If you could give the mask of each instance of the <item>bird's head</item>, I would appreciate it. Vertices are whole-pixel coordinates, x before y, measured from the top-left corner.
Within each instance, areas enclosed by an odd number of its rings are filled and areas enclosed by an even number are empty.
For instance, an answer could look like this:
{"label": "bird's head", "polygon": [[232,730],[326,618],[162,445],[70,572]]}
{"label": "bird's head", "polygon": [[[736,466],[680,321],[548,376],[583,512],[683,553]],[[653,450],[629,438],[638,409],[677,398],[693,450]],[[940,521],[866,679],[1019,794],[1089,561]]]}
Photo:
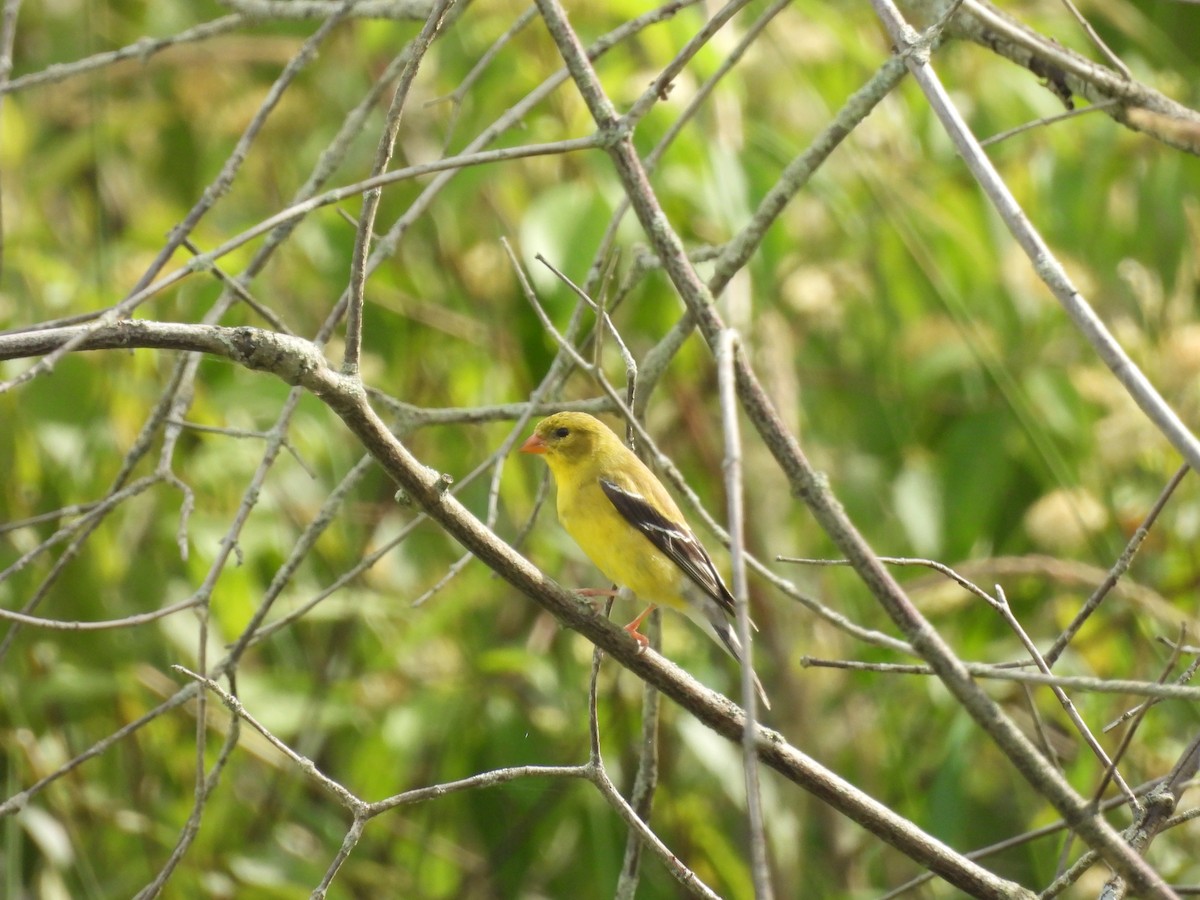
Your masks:
{"label": "bird's head", "polygon": [[606,425],[591,415],[577,412],[562,412],[550,416],[542,420],[536,425],[533,433],[520,448],[520,452],[543,455],[553,468],[555,463],[583,459],[593,455],[600,448],[614,442],[620,447],[620,441]]}

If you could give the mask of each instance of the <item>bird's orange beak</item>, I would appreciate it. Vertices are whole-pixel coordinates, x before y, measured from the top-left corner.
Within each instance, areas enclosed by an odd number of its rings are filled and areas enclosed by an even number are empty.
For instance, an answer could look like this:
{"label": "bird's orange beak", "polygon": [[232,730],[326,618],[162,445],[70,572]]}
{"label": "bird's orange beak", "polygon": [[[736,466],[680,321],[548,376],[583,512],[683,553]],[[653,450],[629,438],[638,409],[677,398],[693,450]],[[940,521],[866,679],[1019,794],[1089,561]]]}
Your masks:
{"label": "bird's orange beak", "polygon": [[544,454],[547,450],[547,446],[541,436],[535,433],[524,442],[518,450],[523,453]]}

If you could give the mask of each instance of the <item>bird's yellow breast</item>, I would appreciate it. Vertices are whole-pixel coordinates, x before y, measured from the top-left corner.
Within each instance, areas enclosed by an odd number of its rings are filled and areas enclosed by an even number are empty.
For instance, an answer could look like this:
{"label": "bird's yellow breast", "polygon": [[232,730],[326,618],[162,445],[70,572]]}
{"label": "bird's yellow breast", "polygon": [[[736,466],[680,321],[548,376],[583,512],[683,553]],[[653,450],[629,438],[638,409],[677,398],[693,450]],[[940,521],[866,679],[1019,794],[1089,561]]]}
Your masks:
{"label": "bird's yellow breast", "polygon": [[682,593],[684,576],[680,569],[654,546],[652,542],[628,523],[604,494],[597,481],[566,487],[560,481],[557,502],[557,509],[561,524],[589,558],[608,579],[632,591],[642,602],[679,607],[687,606]]}

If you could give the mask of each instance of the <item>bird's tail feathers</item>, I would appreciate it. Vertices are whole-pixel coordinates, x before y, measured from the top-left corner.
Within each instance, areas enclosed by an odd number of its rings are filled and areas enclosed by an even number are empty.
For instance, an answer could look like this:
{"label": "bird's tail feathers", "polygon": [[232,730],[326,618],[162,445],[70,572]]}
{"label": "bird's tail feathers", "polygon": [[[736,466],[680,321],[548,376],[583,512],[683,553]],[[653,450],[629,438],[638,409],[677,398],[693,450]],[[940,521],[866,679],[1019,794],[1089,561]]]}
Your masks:
{"label": "bird's tail feathers", "polygon": [[[721,646],[741,665],[749,666],[742,651],[742,646],[735,629],[723,609],[706,597],[707,602],[703,604],[704,619],[703,623]],[[765,709],[770,709],[771,705],[764,689],[756,674],[751,668],[751,675],[757,693]]]}

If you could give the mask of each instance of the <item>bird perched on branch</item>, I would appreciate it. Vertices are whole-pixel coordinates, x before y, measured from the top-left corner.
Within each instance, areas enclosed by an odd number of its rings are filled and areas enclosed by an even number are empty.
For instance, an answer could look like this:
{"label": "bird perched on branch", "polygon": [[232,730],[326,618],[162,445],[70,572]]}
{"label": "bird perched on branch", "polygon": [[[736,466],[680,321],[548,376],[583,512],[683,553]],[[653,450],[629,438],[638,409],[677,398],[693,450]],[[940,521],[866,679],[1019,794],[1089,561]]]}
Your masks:
{"label": "bird perched on branch", "polygon": [[[557,485],[557,511],[562,526],[606,577],[651,605],[625,629],[644,646],[649,640],[636,629],[657,604],[682,611],[712,634],[734,659],[746,665],[741,645],[730,620],[735,614],[735,601],[710,557],[689,528],[675,502],[652,471],[603,422],[585,413],[561,412],[541,420],[519,450],[544,456]],[[751,676],[765,708],[770,708],[769,701],[756,675]]]}

